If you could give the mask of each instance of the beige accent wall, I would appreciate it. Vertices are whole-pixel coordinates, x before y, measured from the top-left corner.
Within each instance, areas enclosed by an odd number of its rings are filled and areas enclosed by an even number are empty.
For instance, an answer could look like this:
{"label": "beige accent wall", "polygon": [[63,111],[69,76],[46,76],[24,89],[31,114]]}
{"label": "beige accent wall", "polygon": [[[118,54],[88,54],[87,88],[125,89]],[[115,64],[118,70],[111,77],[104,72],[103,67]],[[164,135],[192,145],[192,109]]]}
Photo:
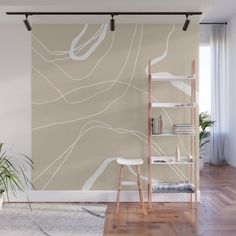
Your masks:
{"label": "beige accent wall", "polygon": [[[153,66],[152,71],[170,73],[176,75],[191,74],[191,60],[195,58],[198,63],[198,54],[199,38],[197,25],[191,25],[186,33],[182,31],[182,25],[116,25],[116,31],[111,33],[107,25],[77,25],[34,25],[32,43],[32,128],[33,146],[32,153],[35,169],[33,173],[33,181],[37,190],[116,190],[119,169],[115,157],[142,158],[146,161],[142,169],[143,177],[147,176],[146,168],[147,158],[147,77],[145,69],[149,60],[163,56],[159,63]],[[176,86],[168,82],[158,83],[152,93],[159,102],[187,102],[191,99],[187,94],[189,85],[183,84]],[[185,148],[179,139],[174,137],[168,138],[154,138],[154,155],[160,155],[159,147],[167,155],[174,155],[175,149],[178,144],[182,155],[186,155],[189,151],[189,142],[186,137],[182,138]],[[170,129],[170,123],[166,116],[166,112],[174,123],[188,122],[189,112],[168,109],[164,111],[158,110],[156,114],[163,114],[165,128]],[[181,179],[169,166],[161,166],[154,169],[156,179],[176,181]],[[125,174],[128,180],[133,180],[134,176],[131,170],[127,170]],[[188,172],[184,167],[180,169],[185,176]],[[145,177],[142,184],[146,185]]]}

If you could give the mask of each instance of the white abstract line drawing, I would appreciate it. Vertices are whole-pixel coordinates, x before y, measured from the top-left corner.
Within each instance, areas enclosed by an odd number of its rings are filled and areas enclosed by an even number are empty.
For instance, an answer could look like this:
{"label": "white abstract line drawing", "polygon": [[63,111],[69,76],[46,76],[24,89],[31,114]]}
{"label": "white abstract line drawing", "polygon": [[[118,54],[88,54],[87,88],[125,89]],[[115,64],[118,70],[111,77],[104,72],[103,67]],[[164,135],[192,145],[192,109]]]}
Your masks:
{"label": "white abstract line drawing", "polygon": [[[81,32],[73,39],[71,43],[70,48],[68,51],[52,51],[47,47],[34,35],[33,34],[33,39],[38,43],[50,54],[58,57],[54,59],[47,59],[48,62],[52,62],[66,60],[70,59],[75,60],[84,60],[88,58],[97,48],[102,42],[103,41],[105,37],[107,32],[108,24],[102,24],[98,30],[98,31],[93,34],[87,41],[77,46],[79,42],[84,35],[88,27],[88,24],[85,24]],[[83,49],[87,46],[93,41],[95,40],[96,39],[98,40],[89,48],[87,52],[85,52],[82,56],[78,57],[77,54]],[[58,56],[65,56],[63,55],[68,55],[67,57],[63,57],[59,58]]]}
{"label": "white abstract line drawing", "polygon": [[111,158],[107,158],[103,161],[101,165],[99,166],[98,167],[92,176],[87,179],[81,189],[83,191],[90,190],[93,185],[96,181],[98,177],[102,175],[102,174],[111,162],[116,161],[118,157],[113,157]]}
{"label": "white abstract line drawing", "polygon": [[[50,54],[55,56],[59,56],[69,54],[69,51],[68,50],[60,51],[59,50],[55,51],[50,50],[41,40],[39,40],[37,36],[32,33],[32,37],[38,44],[42,46],[44,50]],[[85,24],[82,30],[83,34],[84,34],[88,26],[88,24]],[[69,59],[69,57],[65,58],[68,59]],[[94,33],[97,34],[97,33],[98,32]],[[77,50],[77,48],[74,49]]]}
{"label": "white abstract line drawing", "polygon": [[70,49],[69,54],[72,60],[78,61],[87,59],[98,47],[103,41],[104,40],[107,33],[108,25],[109,24],[103,24],[102,27],[101,32],[98,36],[97,39],[93,45],[83,54],[79,56],[75,54],[75,49],[77,45],[77,44],[81,38],[82,37],[81,34],[74,38],[71,44],[71,45]]}
{"label": "white abstract line drawing", "polygon": [[[172,29],[168,35],[167,37],[166,46],[164,53],[160,56],[155,58],[152,60],[151,61],[151,66],[152,66],[160,62],[165,59],[168,53],[169,47],[169,40],[172,34],[174,33],[175,29],[175,24],[174,24]],[[171,84],[178,89],[185,93],[186,95],[191,96],[191,87],[183,81],[170,81]],[[172,77],[176,76],[168,72],[160,72],[158,73],[151,73],[155,76],[162,76]],[[145,72],[148,76],[148,64],[145,69]]]}
{"label": "white abstract line drawing", "polygon": [[[75,119],[65,121],[61,121],[53,122],[48,124],[33,128],[32,131],[34,131],[50,127],[57,125],[61,125],[75,122],[83,120],[90,118],[92,118],[101,114],[102,114],[108,110],[112,105],[125,96],[129,88],[129,86],[127,86],[123,94],[118,97],[109,103],[105,108],[98,112],[91,114],[90,115]],[[137,53],[131,77],[130,78],[128,85],[131,85],[134,75],[138,59],[138,57],[140,50],[142,38],[143,28],[143,24],[141,27],[139,44]]]}
{"label": "white abstract line drawing", "polygon": [[[186,95],[191,96],[191,86],[186,83],[183,81],[170,81],[171,84],[178,89],[186,94]],[[161,72],[159,73],[155,73],[155,75],[160,76],[167,77],[165,76],[172,77],[176,76],[168,72]]]}
{"label": "white abstract line drawing", "polygon": [[[55,172],[53,174],[49,179],[45,185],[44,186],[43,188],[44,190],[56,175],[60,169],[64,164],[67,159],[69,158],[70,154],[71,153],[73,149],[71,149],[69,153],[67,155],[65,159],[60,164],[57,168]],[[129,85],[130,85],[133,78],[137,62],[140,49],[142,36],[143,28],[142,28],[140,37],[140,41],[138,51],[135,62],[134,68]],[[124,96],[128,90],[129,87],[127,87],[124,93],[119,97],[112,102],[116,101]],[[182,177],[183,175],[181,171],[181,174],[177,173],[175,168],[170,165],[171,168],[182,178],[184,177]]]}
{"label": "white abstract line drawing", "polygon": [[[120,81],[116,81],[115,83],[119,83],[121,84],[128,85],[129,87],[137,90],[144,93],[145,94],[147,94],[147,91],[141,89],[132,85],[129,85],[128,83]],[[181,145],[183,148],[185,152],[185,154],[188,154],[188,151],[187,151],[182,139],[181,138],[178,134],[178,137],[180,141]],[[171,125],[173,125],[173,123],[168,113],[165,109],[162,109],[163,111],[166,115]],[[48,80],[45,76],[45,78],[52,87],[55,88],[56,91],[60,94],[62,94],[62,92],[57,88],[51,84],[50,80]],[[33,69],[37,71],[40,75],[44,77],[44,75],[42,75],[40,71],[39,71],[35,68],[33,66]],[[153,101],[157,102],[157,100],[153,95],[152,97]],[[69,103],[67,102],[69,101],[65,100],[66,103]],[[110,81],[113,82],[115,81]],[[64,93],[64,95],[63,98],[65,95]],[[105,82],[107,82],[106,80]],[[71,104],[70,102],[69,104]]]}
{"label": "white abstract line drawing", "polygon": [[[129,84],[130,85],[132,81],[134,76],[137,63],[140,50],[141,46],[143,30],[143,24],[141,27],[140,34],[140,38],[137,52],[135,60],[132,74],[130,79]],[[105,109],[103,109],[104,112],[112,106],[110,105],[112,105],[119,100],[124,97],[127,92],[129,88],[128,86],[127,86],[123,94],[118,97],[112,101],[112,102],[107,105]],[[63,161],[54,173],[52,177],[53,178],[62,166],[64,162],[65,161]],[[46,186],[51,180],[51,177],[48,182],[47,184],[46,182]],[[100,111],[99,113],[100,115],[102,111]],[[94,117],[94,114],[91,116]],[[96,112],[95,114],[97,114]]]}
{"label": "white abstract line drawing", "polygon": [[[77,78],[73,77],[70,75],[60,66],[55,62],[49,60],[42,55],[38,50],[33,47],[32,48],[33,51],[45,61],[50,63],[52,64],[58,69],[68,78],[75,81],[81,81],[85,80],[91,76],[96,69],[97,67],[108,54],[110,51],[112,47],[111,43],[109,47],[97,62],[96,62],[94,66],[90,72],[81,78]],[[115,32],[113,32],[112,37],[112,41],[114,40]]]}
{"label": "white abstract line drawing", "polygon": [[57,56],[65,55],[68,54],[68,51],[53,51],[48,48],[36,35],[35,36],[33,32],[32,34],[32,37],[34,41],[35,41],[45,49],[45,51],[52,55]]}
{"label": "white abstract line drawing", "polygon": [[[150,65],[151,63],[151,67],[152,66],[160,62],[165,59],[168,53],[169,47],[169,40],[171,36],[174,32],[176,27],[175,28],[175,24],[174,24],[171,31],[170,32],[167,37],[166,43],[166,47],[162,55],[151,60]],[[145,72],[148,76],[148,64],[145,69]],[[156,73],[155,74],[156,76]]]}
{"label": "white abstract line drawing", "polygon": [[83,43],[79,46],[78,47],[74,47],[74,50],[70,49],[72,50],[68,51],[69,54],[70,51],[75,53],[76,54],[77,54],[83,49],[87,46],[101,34],[104,29],[104,25],[101,25],[97,32],[95,32],[95,33],[90,39]]}
{"label": "white abstract line drawing", "polygon": [[[101,164],[96,170],[93,175],[86,180],[82,188],[81,189],[82,191],[86,191],[90,190],[96,181],[97,181],[98,177],[102,175],[110,163],[117,160],[117,158],[128,158],[123,156],[122,157],[118,156],[120,157],[113,157],[105,159]],[[133,170],[131,166],[127,166],[129,171],[135,176],[137,175],[135,171]],[[140,178],[147,182],[148,181],[148,177],[141,175]],[[157,183],[158,182],[162,182],[156,179],[153,179],[151,180]],[[182,177],[181,175],[181,179],[184,180]],[[179,176],[178,172],[177,175]],[[168,166],[171,167],[171,165]],[[185,175],[184,177],[186,178]]]}
{"label": "white abstract line drawing", "polygon": [[[102,175],[108,166],[108,165],[114,161],[115,161],[119,158],[128,158],[126,157],[122,156],[118,156],[116,157],[106,158],[96,170],[92,176],[87,179],[81,189],[81,191],[86,191],[90,190],[96,181],[97,181],[98,177]],[[136,175],[136,174],[130,166],[128,166],[129,171],[133,174]],[[147,181],[148,178],[145,176],[141,175],[140,178],[146,181]],[[160,182],[156,179],[153,179],[153,181],[158,182]]]}
{"label": "white abstract line drawing", "polygon": [[[142,92],[147,93],[147,92],[132,85],[131,86],[131,82],[129,83],[124,82],[120,81],[116,81],[113,80],[109,81],[104,81],[100,83],[105,83],[120,84],[126,85],[126,89],[133,88]],[[73,149],[74,146],[70,146],[63,154],[61,157],[62,158],[66,153],[66,156],[64,160],[66,161],[72,153]],[[67,95],[65,94],[59,93],[59,99]],[[54,172],[55,175],[54,176],[52,175],[49,182],[56,176],[57,172]],[[125,132],[125,130],[124,128],[122,132],[122,129],[116,129],[118,130],[122,133],[123,132]],[[97,126],[93,127],[90,128],[100,128]],[[143,176],[143,179],[148,178]],[[147,136],[142,133],[142,135],[140,135],[140,136],[144,135]],[[64,163],[63,162],[61,166],[63,166]],[[61,168],[58,168],[58,172],[60,169]],[[145,141],[146,141],[146,137],[145,137]],[[107,159],[103,161],[105,162]],[[46,183],[47,185],[50,183]],[[131,170],[129,171],[132,171],[132,167]],[[46,185],[45,189],[47,187]],[[90,86],[92,85],[87,85]],[[169,118],[171,121],[170,117]],[[90,186],[89,189],[91,188]],[[92,86],[94,86],[93,84]],[[153,99],[155,99],[154,97]],[[114,158],[113,160],[115,160]],[[96,178],[96,175],[95,176]]]}
{"label": "white abstract line drawing", "polygon": [[[128,133],[133,135],[135,136],[146,143],[147,143],[147,136],[140,131],[136,130],[131,130],[119,128],[114,128],[108,124],[104,122],[96,120],[92,120],[94,121],[90,121],[84,124],[76,138],[70,146],[51,163],[47,166],[47,168],[42,171],[37,177],[35,177],[33,181],[37,181],[42,175],[58,161],[63,158],[63,156],[73,148],[77,143],[80,138],[86,133],[90,130],[95,128],[98,126],[93,126],[86,129],[86,127],[92,124],[96,123],[100,125],[99,127],[102,128],[106,128],[115,132],[115,133],[124,134]],[[161,148],[154,142],[152,140],[152,144],[155,146],[155,150],[153,147],[153,150],[157,153],[162,154],[160,155],[165,155],[165,154]]]}
{"label": "white abstract line drawing", "polygon": [[[64,97],[71,94],[74,92],[82,89],[85,88],[93,87],[101,85],[101,84],[112,83],[128,86],[136,90],[144,93],[147,94],[147,91],[144,90],[138,87],[133,85],[129,85],[129,83],[121,81],[107,80],[108,81],[103,81],[98,83],[82,86],[71,90],[63,94],[63,96],[61,95],[60,94],[57,98],[43,102],[32,102],[32,105],[43,105],[53,103],[60,100],[61,99],[63,99],[65,102],[66,103],[70,105],[71,104],[76,104],[81,103],[88,100],[89,99],[82,99],[78,101],[70,101]],[[39,73],[47,82],[48,80],[40,71]],[[53,88],[57,89],[57,87],[53,86]],[[154,97],[153,98],[156,102],[156,100]],[[37,72],[38,72],[37,68],[36,71]],[[33,69],[35,69],[34,67]],[[51,84],[50,85],[51,87]]]}
{"label": "white abstract line drawing", "polygon": [[53,85],[53,83],[42,74],[37,68],[32,65],[32,69],[38,73],[41,77],[43,77],[52,88],[57,91],[57,92],[60,96],[64,97],[64,95],[60,90],[60,89]]}
{"label": "white abstract line drawing", "polygon": [[[59,160],[62,158],[65,153],[67,153],[65,158],[64,159],[59,165],[42,189],[43,191],[53,179],[59,171],[61,168],[69,158],[74,148],[80,139],[87,133],[91,130],[94,129],[98,128],[110,130],[118,134],[131,134],[135,136],[139,139],[146,143],[147,143],[147,136],[141,132],[136,130],[131,130],[120,128],[114,128],[111,126],[103,122],[95,120],[87,123],[84,125],[79,134],[72,144],[56,159],[43,171],[35,178],[34,178],[33,182],[37,181],[42,175],[44,173],[53,165]],[[167,156],[164,152],[157,144],[153,142],[152,147],[153,151],[162,155]],[[187,178],[186,177],[183,173],[179,173],[179,170],[174,167],[175,166],[169,165],[170,168],[175,172],[177,176],[181,178],[181,180],[185,180]],[[95,125],[85,129],[87,125],[92,124],[92,123],[96,123],[100,125]],[[132,171],[132,169],[129,170],[134,174],[136,173]],[[146,180],[148,178],[146,177],[142,177]],[[93,179],[96,177],[95,174]]]}
{"label": "white abstract line drawing", "polygon": [[[73,102],[66,99],[65,95],[66,96],[72,93],[81,89],[87,88],[104,84],[105,84],[109,81],[104,81],[97,83],[84,86],[81,86],[77,88],[75,88],[62,95],[59,93],[60,96],[57,98],[53,100],[48,101],[39,103],[31,103],[37,105],[42,105],[50,103],[57,101],[62,98],[67,104],[77,104],[82,103],[89,100],[99,94],[107,91],[111,89],[119,80],[124,70],[127,65],[129,57],[130,57],[131,51],[135,37],[137,29],[137,25],[136,24],[135,29],[132,38],[126,58],[121,70],[117,76],[115,80],[110,80],[111,84],[106,88],[97,92],[93,93],[92,95],[78,101]],[[37,70],[38,74],[39,73],[48,83],[49,81],[42,73]],[[58,91],[59,89],[55,86],[50,83],[51,86]],[[112,43],[113,45],[113,41],[112,39]],[[124,82],[123,82],[124,84],[126,83]]]}
{"label": "white abstract line drawing", "polygon": [[[115,129],[103,122],[99,121],[95,121],[92,123],[97,123],[101,125],[97,125],[87,128],[85,131],[81,130],[80,133],[76,139],[64,153],[65,153],[68,151],[69,151],[63,161],[62,161],[54,172],[48,180],[47,182],[42,189],[43,191],[53,179],[68,159],[73,150],[76,145],[77,142],[87,133],[91,130],[97,128],[99,128],[111,130],[115,132],[116,133],[125,134],[127,133],[132,134],[145,142],[147,142],[147,138],[144,138],[140,136],[141,135],[137,133],[140,131],[136,131],[136,132],[131,130],[121,129],[117,128]],[[43,174],[41,173],[32,181],[34,182]],[[164,155],[166,154],[162,151],[161,154]],[[156,152],[158,150],[154,148],[153,148]],[[60,159],[61,158],[64,156],[60,155]],[[48,169],[52,164],[46,168]],[[53,163],[55,163],[55,159],[54,161]],[[160,149],[159,146],[158,149]],[[57,161],[58,159],[58,158],[56,159]],[[44,171],[45,173],[45,170]]]}

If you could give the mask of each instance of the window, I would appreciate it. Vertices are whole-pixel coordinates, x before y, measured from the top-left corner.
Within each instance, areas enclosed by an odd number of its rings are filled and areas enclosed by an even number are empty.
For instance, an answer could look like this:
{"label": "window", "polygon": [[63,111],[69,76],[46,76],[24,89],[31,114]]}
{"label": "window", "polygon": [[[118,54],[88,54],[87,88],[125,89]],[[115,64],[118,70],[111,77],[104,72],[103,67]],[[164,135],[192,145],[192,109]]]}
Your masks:
{"label": "window", "polygon": [[199,51],[199,112],[204,112],[209,111],[207,112],[211,113],[211,62],[210,45],[201,45]]}

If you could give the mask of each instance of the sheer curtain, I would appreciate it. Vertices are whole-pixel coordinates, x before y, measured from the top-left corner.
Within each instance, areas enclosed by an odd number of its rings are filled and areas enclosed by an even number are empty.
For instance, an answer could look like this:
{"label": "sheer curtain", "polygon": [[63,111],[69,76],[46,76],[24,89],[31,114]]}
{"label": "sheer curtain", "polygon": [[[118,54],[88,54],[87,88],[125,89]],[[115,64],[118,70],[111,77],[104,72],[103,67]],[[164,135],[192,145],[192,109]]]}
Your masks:
{"label": "sheer curtain", "polygon": [[211,111],[212,119],[216,122],[212,128],[211,133],[211,143],[210,162],[214,164],[225,164],[227,159],[228,153],[228,137],[227,133],[228,127],[228,108],[227,110],[228,102],[228,83],[226,73],[226,25],[212,25],[211,40],[210,39],[211,49],[211,64],[212,62],[211,71],[211,91]]}

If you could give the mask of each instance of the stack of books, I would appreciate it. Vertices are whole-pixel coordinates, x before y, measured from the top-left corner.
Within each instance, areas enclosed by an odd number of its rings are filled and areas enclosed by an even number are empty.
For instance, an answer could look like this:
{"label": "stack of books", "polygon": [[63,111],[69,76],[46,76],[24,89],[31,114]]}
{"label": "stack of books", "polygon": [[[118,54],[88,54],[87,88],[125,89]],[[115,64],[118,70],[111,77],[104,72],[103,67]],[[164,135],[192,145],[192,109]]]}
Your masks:
{"label": "stack of books", "polygon": [[195,133],[195,126],[192,124],[174,124],[173,127],[173,133],[175,134],[179,134],[194,135]]}

